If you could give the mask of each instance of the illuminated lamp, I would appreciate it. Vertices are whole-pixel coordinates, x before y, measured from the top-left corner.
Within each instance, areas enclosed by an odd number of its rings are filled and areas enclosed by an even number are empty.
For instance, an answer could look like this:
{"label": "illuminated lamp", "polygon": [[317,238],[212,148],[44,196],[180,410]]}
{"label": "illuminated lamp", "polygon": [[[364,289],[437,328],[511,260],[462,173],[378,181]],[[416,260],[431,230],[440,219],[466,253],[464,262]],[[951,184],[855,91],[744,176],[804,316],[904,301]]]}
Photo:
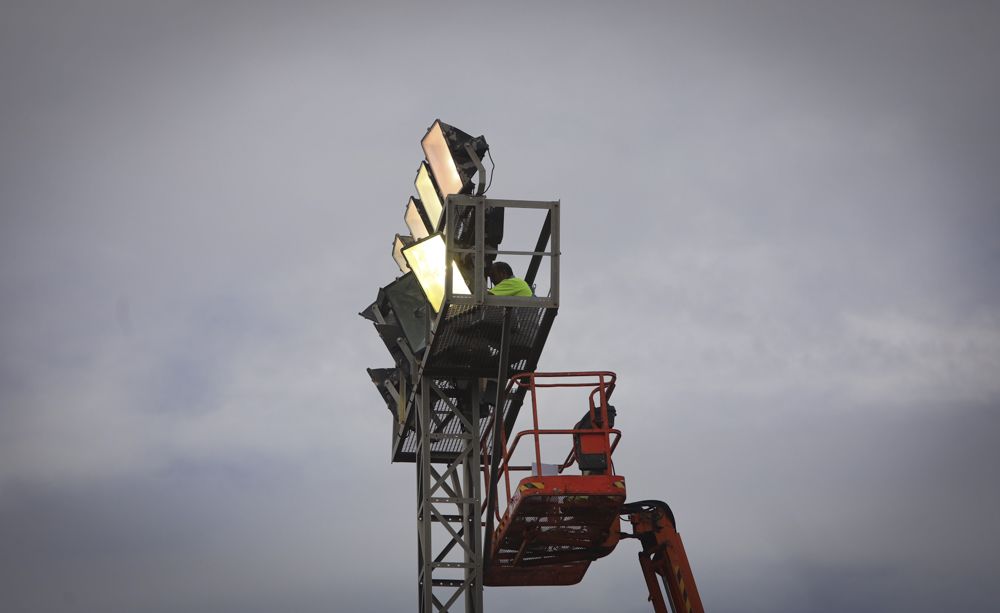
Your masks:
{"label": "illuminated lamp", "polygon": [[431,172],[428,165],[423,161],[418,169],[415,181],[415,186],[422,204],[423,210],[427,218],[429,228],[433,231],[437,230],[443,212],[442,202],[438,195]]}
{"label": "illuminated lamp", "polygon": [[414,238],[411,236],[397,234],[396,233],[392,251],[393,257],[402,273],[407,273],[411,271],[405,260],[402,254],[402,249],[410,245],[414,242]]}
{"label": "illuminated lamp", "polygon": [[410,197],[404,216],[404,220],[411,235],[414,239],[419,240],[427,237],[430,233],[428,220],[421,201],[416,198]]}
{"label": "illuminated lamp", "polygon": [[[404,248],[402,252],[410,268],[417,279],[425,295],[435,312],[439,312],[445,296],[446,268],[446,248],[443,235],[438,233]],[[472,294],[457,264],[452,260],[452,294]]]}
{"label": "illuminated lamp", "polygon": [[[467,194],[472,192],[472,177],[481,167],[481,160],[488,150],[488,145],[483,136],[474,137],[436,119],[421,141],[421,145],[440,192],[440,197],[444,199],[453,194]],[[470,145],[473,153],[477,159],[473,159],[466,145]],[[483,182],[484,178],[480,175],[479,182]]]}

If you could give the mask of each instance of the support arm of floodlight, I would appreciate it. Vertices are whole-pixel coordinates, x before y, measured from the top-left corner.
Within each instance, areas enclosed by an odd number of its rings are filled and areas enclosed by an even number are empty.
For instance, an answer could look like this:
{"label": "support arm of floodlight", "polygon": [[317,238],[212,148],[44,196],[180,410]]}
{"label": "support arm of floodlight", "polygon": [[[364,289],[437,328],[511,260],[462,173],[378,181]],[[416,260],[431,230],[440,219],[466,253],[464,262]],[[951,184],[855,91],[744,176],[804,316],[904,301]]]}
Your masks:
{"label": "support arm of floodlight", "polygon": [[476,150],[471,141],[464,144],[464,148],[470,159],[476,167],[479,179],[475,195],[479,196],[483,195],[485,190],[484,186],[486,181],[485,178],[485,169],[480,158],[476,153]]}
{"label": "support arm of floodlight", "polygon": [[399,393],[398,389],[401,376],[398,368],[368,368],[367,371],[373,383],[376,387],[385,402],[388,409],[393,416],[398,419],[399,411]]}

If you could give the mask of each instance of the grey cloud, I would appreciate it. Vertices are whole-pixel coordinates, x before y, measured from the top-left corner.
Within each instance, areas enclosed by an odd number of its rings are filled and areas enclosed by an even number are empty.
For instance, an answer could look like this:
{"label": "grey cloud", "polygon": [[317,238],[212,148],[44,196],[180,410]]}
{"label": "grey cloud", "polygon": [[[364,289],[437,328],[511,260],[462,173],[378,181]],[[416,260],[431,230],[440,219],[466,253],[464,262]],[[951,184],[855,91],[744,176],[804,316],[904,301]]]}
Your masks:
{"label": "grey cloud", "polygon": [[[0,591],[16,611],[408,610],[414,593],[413,467],[387,463],[387,416],[362,369],[389,361],[369,325],[355,315],[395,273],[389,252],[420,156],[419,137],[435,117],[488,137],[497,166],[491,196],[563,200],[563,299],[542,367],[617,369],[623,441],[617,464],[637,497],[667,499],[677,513],[705,601],[711,610],[774,611],[987,609],[996,599],[996,450],[1000,358],[998,126],[997,10],[989,4],[883,3],[628,4],[518,2],[487,6],[451,3],[156,4],[6,4],[0,25],[0,513]],[[486,591],[490,607],[533,610],[647,611],[633,550],[625,544],[575,588]]]}

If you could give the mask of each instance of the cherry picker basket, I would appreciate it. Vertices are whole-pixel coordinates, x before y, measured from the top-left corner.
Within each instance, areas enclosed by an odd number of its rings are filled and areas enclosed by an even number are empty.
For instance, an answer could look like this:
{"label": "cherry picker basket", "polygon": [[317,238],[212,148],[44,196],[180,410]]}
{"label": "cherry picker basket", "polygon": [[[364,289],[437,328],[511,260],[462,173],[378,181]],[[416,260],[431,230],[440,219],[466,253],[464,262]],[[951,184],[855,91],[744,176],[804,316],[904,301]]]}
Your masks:
{"label": "cherry picker basket", "polygon": [[[619,540],[619,516],[626,494],[624,477],[615,474],[611,456],[622,434],[613,427],[614,409],[608,402],[614,388],[616,377],[611,371],[590,372],[522,373],[511,378],[508,388],[511,393],[525,390],[532,409],[532,428],[515,433],[509,443],[504,436],[501,442],[503,451],[497,474],[490,480],[488,451],[491,447],[488,433],[483,440],[484,457],[483,466],[489,484],[503,482],[503,509],[498,503],[495,513],[497,528],[487,542],[489,549],[484,574],[485,585],[568,585],[580,582],[592,561],[611,553]],[[573,428],[541,428],[539,421],[538,391],[542,388],[589,388],[588,412]],[[563,460],[556,464],[544,464],[542,454],[542,439],[561,442],[568,450]],[[515,451],[523,439],[533,443],[533,463],[514,464]]]}

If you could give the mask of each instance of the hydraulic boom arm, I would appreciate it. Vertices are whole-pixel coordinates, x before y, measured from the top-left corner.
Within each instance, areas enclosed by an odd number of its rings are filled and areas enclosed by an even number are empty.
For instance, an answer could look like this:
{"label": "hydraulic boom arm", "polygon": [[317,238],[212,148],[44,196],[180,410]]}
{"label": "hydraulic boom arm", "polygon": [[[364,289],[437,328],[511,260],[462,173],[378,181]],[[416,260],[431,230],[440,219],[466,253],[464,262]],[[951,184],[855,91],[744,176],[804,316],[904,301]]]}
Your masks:
{"label": "hydraulic boom arm", "polygon": [[[639,554],[639,560],[649,592],[649,598],[656,613],[705,613],[680,536],[676,530],[672,511],[666,503],[659,501],[641,501],[622,505],[622,514],[628,514],[634,533],[621,535],[639,539],[644,549]],[[667,608],[666,601],[670,601],[670,609]]]}

